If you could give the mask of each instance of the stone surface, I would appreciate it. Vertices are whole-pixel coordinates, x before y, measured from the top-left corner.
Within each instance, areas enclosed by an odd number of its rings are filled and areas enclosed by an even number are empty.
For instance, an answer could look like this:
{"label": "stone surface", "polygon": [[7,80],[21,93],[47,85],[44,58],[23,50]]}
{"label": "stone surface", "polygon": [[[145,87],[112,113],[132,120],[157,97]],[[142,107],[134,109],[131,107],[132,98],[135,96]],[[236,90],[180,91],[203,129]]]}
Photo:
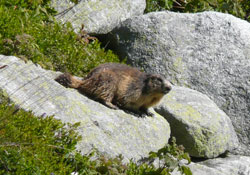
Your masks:
{"label": "stone surface", "polygon": [[209,96],[231,119],[241,143],[241,150],[239,147],[238,152],[250,155],[250,56],[250,24],[231,15],[214,12],[206,12],[194,14],[188,14],[169,12],[156,12],[132,18],[125,21],[118,27],[113,30],[110,36],[110,45],[122,58],[126,57],[129,64],[142,68],[147,72],[155,72],[163,74],[176,85],[190,87]]}
{"label": "stone surface", "polygon": [[170,136],[170,127],[166,120],[161,116],[155,113],[155,117],[149,117],[139,118],[132,115],[128,114],[121,110],[113,110],[80,94],[76,90],[64,88],[53,79],[59,74],[54,72],[45,70],[29,62],[25,64],[22,60],[12,56],[6,56],[0,55],[0,67],[3,65],[8,65],[0,70],[0,90],[7,94],[14,103],[26,110],[30,110],[37,115],[54,115],[55,118],[65,122],[73,123],[80,122],[80,126],[77,130],[82,137],[82,141],[77,146],[78,150],[82,151],[82,153],[89,153],[92,148],[97,148],[100,152],[112,157],[122,154],[126,160],[133,158],[135,161],[142,157],[146,157],[150,151],[156,151],[161,148],[167,143]]}
{"label": "stone surface", "polygon": [[218,158],[209,160],[199,163],[191,163],[189,166],[193,174],[194,175],[249,175],[250,173],[250,157],[230,155],[231,156],[229,156],[225,158]]}
{"label": "stone surface", "polygon": [[68,0],[52,0],[51,6],[55,8],[59,14],[55,17],[64,23],[66,22],[70,22],[77,33],[79,31],[83,23],[85,25],[85,29],[88,33],[99,34],[104,34],[110,31],[115,27],[122,21],[134,16],[142,15],[145,9],[146,5],[146,0],[80,0],[78,4],[74,4]]}
{"label": "stone surface", "polygon": [[184,146],[186,151],[193,157],[199,157],[212,158],[216,157],[225,152],[234,150],[238,146],[239,142],[233,127],[230,119],[223,111],[218,108],[214,102],[210,100],[207,96],[194,90],[182,87],[173,87],[169,94],[164,97],[160,105],[155,108],[155,111],[165,117],[169,123],[171,128],[171,136],[175,137],[177,141],[177,144]]}

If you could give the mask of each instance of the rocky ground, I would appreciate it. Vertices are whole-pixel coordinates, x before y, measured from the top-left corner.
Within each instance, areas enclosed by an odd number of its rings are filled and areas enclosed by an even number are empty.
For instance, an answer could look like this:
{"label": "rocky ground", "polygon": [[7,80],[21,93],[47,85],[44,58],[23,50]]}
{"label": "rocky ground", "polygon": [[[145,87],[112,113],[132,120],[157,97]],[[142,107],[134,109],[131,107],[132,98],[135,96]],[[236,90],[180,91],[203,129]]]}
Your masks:
{"label": "rocky ground", "polygon": [[[147,156],[150,151],[156,151],[168,143],[170,136],[175,136],[178,143],[183,145],[191,156],[198,158],[209,158],[208,160],[195,162],[188,164],[194,175],[212,175],[216,174],[227,175],[250,175],[250,169],[250,137],[250,56],[250,24],[231,15],[214,12],[206,12],[194,14],[184,14],[164,11],[142,15],[145,8],[145,1],[141,0],[134,1],[130,0],[109,2],[103,1],[81,1],[76,5],[69,2],[60,0],[51,2],[58,12],[57,19],[63,22],[71,22],[78,33],[84,23],[86,32],[93,34],[100,38],[107,47],[111,48],[122,58],[127,58],[128,63],[147,72],[160,73],[174,84],[172,91],[166,95],[160,104],[154,109],[149,109],[156,114],[152,117],[140,118],[127,113],[122,110],[113,110],[80,94],[76,90],[64,88],[53,79],[61,73],[45,70],[31,62],[26,63],[17,57],[0,55],[0,90],[7,94],[15,104],[26,110],[30,110],[37,115],[51,115],[60,120],[71,123],[80,122],[79,132],[83,139],[78,145],[78,149],[84,153],[88,153],[92,148],[96,148],[102,153],[112,157],[122,154],[126,160],[132,159],[136,161]],[[220,157],[224,152],[230,152],[224,157]]]}

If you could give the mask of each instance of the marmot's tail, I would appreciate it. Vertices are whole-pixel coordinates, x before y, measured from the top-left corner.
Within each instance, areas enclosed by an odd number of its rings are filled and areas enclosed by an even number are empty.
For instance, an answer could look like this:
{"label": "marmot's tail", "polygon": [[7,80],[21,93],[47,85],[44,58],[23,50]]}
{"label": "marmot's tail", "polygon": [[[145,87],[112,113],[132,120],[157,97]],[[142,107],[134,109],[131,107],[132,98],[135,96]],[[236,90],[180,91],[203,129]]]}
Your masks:
{"label": "marmot's tail", "polygon": [[75,78],[71,75],[69,73],[65,73],[61,75],[56,78],[55,81],[56,81],[62,85],[66,87],[75,88],[77,89],[78,88],[82,85],[83,82],[82,81]]}

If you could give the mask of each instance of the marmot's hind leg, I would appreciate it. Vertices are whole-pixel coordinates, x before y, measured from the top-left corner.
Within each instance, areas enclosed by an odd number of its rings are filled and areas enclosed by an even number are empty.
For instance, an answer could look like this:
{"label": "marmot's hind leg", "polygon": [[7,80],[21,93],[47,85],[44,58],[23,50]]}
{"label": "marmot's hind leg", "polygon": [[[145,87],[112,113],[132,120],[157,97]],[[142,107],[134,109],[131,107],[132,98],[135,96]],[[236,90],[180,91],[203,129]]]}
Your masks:
{"label": "marmot's hind leg", "polygon": [[82,92],[91,98],[92,98],[100,102],[108,107],[112,109],[118,109],[118,107],[112,103],[114,96],[116,86],[115,83],[109,83],[113,81],[111,77],[106,75],[99,74],[98,76],[90,76],[83,80],[83,83],[79,89]]}
{"label": "marmot's hind leg", "polygon": [[111,85],[108,86],[107,84],[103,84],[103,85],[98,87],[94,93],[95,93],[95,98],[102,103],[108,107],[112,109],[118,109],[118,107],[112,103],[112,102],[114,98],[114,93],[113,88],[115,88]]}

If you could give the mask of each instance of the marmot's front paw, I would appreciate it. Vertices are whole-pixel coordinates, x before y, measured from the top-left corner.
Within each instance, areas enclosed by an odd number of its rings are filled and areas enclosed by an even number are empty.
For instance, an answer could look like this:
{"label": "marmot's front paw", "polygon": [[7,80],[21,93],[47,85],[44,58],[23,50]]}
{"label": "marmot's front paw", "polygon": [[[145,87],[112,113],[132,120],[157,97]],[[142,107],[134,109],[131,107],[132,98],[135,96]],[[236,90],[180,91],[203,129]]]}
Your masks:
{"label": "marmot's front paw", "polygon": [[151,116],[152,117],[155,115],[147,109],[145,108],[141,108],[140,111],[142,114],[142,115],[147,116]]}
{"label": "marmot's front paw", "polygon": [[148,116],[153,117],[155,115],[151,112],[147,111],[144,113]]}
{"label": "marmot's front paw", "polygon": [[115,110],[119,109],[119,108],[110,102],[106,102],[108,101],[104,102],[104,104],[108,107],[112,109],[116,109]]}

